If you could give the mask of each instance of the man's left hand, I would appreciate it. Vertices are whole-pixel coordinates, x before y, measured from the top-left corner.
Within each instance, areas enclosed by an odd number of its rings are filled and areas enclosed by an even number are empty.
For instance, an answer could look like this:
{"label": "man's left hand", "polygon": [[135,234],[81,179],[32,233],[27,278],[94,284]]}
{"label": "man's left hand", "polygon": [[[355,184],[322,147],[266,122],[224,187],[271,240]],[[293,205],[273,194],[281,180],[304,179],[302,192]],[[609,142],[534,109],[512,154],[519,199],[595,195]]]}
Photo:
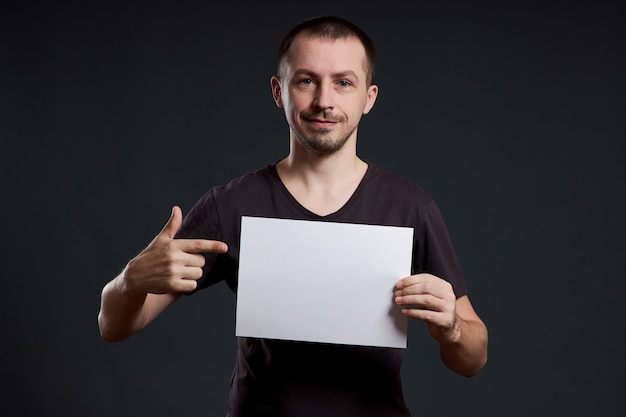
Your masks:
{"label": "man's left hand", "polygon": [[432,337],[442,344],[457,343],[461,335],[459,320],[456,313],[456,297],[450,283],[436,276],[425,273],[405,277],[396,283],[395,302],[402,307],[402,313],[411,318],[426,322]]}

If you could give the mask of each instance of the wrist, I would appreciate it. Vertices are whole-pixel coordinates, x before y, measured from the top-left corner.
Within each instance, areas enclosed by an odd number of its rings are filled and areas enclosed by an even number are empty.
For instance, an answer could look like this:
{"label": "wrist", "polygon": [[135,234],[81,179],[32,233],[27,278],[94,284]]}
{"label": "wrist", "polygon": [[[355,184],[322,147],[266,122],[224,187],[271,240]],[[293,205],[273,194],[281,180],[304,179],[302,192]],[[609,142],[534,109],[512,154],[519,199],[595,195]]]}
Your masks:
{"label": "wrist", "polygon": [[442,331],[441,333],[442,337],[440,341],[441,345],[457,345],[461,343],[463,331],[464,323],[463,319],[457,315],[451,327]]}
{"label": "wrist", "polygon": [[146,292],[139,288],[137,284],[137,280],[132,278],[132,259],[125,267],[122,271],[118,277],[117,282],[117,288],[119,292],[127,297],[140,297],[145,296]]}

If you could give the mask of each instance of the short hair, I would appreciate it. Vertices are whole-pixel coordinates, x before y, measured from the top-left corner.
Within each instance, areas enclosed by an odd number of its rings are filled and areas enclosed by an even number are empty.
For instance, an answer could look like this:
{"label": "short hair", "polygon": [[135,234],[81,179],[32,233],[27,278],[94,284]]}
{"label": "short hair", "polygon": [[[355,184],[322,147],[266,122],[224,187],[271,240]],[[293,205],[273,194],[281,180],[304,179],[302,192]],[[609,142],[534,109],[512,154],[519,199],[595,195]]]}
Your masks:
{"label": "short hair", "polygon": [[332,40],[353,37],[357,38],[362,44],[365,50],[367,63],[366,73],[368,85],[373,85],[375,69],[375,48],[373,43],[367,34],[356,25],[344,19],[333,16],[322,16],[306,20],[293,27],[284,37],[280,45],[278,55],[278,75],[282,77],[282,64],[294,40],[299,34],[304,33],[309,36]]}

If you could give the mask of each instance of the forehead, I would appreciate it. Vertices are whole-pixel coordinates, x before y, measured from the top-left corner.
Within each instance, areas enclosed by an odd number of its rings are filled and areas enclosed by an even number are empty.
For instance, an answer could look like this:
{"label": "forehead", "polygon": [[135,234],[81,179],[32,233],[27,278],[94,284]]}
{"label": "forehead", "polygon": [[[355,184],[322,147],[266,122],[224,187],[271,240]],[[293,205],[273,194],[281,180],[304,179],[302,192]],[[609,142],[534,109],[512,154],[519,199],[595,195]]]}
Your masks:
{"label": "forehead", "polygon": [[367,61],[365,49],[359,39],[355,37],[350,37],[334,39],[310,36],[300,34],[293,41],[285,57],[283,64],[287,65],[291,71],[306,70],[321,74],[328,73],[337,73],[341,72],[352,71],[365,80]]}

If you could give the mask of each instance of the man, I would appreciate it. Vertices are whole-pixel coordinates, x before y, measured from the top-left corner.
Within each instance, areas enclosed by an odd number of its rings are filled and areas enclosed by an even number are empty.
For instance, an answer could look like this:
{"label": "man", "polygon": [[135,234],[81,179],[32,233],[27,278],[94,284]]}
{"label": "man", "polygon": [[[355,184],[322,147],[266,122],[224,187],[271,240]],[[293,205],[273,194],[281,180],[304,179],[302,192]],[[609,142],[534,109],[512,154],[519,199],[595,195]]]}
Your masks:
{"label": "man", "polygon": [[[223,280],[236,292],[241,215],[308,220],[403,226],[414,228],[413,275],[400,279],[396,285],[395,302],[408,317],[425,322],[433,338],[439,343],[442,361],[453,371],[469,376],[475,375],[485,365],[487,350],[487,329],[472,307],[459,266],[438,208],[430,196],[404,178],[362,160],[355,154],[359,119],[373,108],[379,89],[374,83],[374,49],[370,40],[359,28],[344,20],[332,17],[322,17],[303,22],[288,33],[282,43],[279,55],[278,75],[271,78],[271,88],[276,104],[283,109],[290,128],[290,152],[285,159],[206,192],[183,220],[180,208],[175,207],[167,224],[146,249],[128,263],[125,269],[103,289],[99,322],[102,338],[109,341],[126,339],[148,325],[168,306],[183,295]],[[409,416],[402,394],[400,371],[403,350],[395,349],[294,342],[240,337],[229,401],[228,416]]]}

